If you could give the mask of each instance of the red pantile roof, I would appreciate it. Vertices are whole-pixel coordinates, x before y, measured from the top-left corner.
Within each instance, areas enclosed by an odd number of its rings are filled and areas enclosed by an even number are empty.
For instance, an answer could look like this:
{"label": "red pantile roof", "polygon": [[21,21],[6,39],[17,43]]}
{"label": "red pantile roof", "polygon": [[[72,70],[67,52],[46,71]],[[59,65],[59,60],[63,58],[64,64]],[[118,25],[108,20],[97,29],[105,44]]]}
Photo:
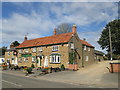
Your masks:
{"label": "red pantile roof", "polygon": [[30,47],[43,45],[47,45],[51,44],[62,43],[68,42],[72,36],[73,33],[71,32],[69,33],[65,33],[51,36],[39,38],[30,40],[27,40],[22,43],[18,46],[16,48]]}
{"label": "red pantile roof", "polygon": [[93,46],[87,42],[83,40],[80,40],[82,43],[83,44],[87,46],[93,47],[95,46]]}

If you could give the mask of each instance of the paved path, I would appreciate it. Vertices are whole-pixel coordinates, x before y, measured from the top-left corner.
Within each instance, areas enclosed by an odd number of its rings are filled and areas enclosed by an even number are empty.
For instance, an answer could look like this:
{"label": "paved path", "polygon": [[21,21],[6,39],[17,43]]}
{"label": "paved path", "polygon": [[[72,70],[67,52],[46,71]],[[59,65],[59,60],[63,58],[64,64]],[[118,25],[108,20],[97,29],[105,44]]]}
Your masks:
{"label": "paved path", "polygon": [[[40,72],[35,70],[35,74],[29,76],[30,78],[34,78],[42,80],[52,81],[56,82],[69,83],[76,85],[83,85],[91,87],[95,88],[93,87],[103,88],[101,87],[106,88],[118,88],[118,73],[109,73],[108,69],[105,67],[109,67],[109,62],[105,61],[104,62],[100,62],[96,64],[94,64],[88,67],[83,68],[79,68],[81,69],[77,71],[68,71],[56,72],[44,75],[40,76],[42,75],[39,75]],[[4,73],[6,73],[18,75],[25,77],[25,73],[24,75],[22,71],[4,71]],[[35,76],[37,77],[34,77]]]}
{"label": "paved path", "polygon": [[88,86],[79,85],[75,85],[67,83],[69,84],[64,83],[56,82],[55,82],[44,80],[37,79],[39,80],[31,78],[30,78],[19,76],[7,74],[4,73],[3,76],[2,80],[2,84],[3,86],[1,87],[6,88],[83,88]]}

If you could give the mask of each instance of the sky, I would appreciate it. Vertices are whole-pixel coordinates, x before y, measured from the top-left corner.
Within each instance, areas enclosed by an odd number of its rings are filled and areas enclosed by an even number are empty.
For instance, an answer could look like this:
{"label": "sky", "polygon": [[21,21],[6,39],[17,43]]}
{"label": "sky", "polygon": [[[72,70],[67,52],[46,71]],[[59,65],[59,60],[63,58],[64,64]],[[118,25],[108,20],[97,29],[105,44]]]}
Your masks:
{"label": "sky", "polygon": [[2,32],[0,35],[2,35],[2,40],[0,40],[0,42],[3,44],[0,46],[5,46],[9,47],[10,43],[17,40],[18,42],[22,43],[24,39],[24,37],[28,32],[28,39],[40,38],[41,37],[49,36],[53,35],[53,31],[55,27],[62,23],[76,24],[77,26],[77,32],[80,39],[86,38],[86,41],[93,45],[97,51],[98,50],[105,52],[105,50],[102,50],[97,42],[98,41],[102,31],[106,24],[111,21],[118,18],[118,4],[115,2],[8,2],[9,0],[6,2],[2,2],[2,17],[0,17],[0,25],[2,22],[2,27],[1,25],[0,29]]}

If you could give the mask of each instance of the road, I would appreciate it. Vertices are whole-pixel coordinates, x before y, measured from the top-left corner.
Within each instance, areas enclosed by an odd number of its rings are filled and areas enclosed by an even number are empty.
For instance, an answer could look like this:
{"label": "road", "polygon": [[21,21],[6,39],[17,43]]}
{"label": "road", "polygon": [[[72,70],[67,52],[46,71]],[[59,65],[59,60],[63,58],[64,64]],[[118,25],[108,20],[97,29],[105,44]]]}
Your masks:
{"label": "road", "polygon": [[85,88],[85,86],[77,85],[70,84],[64,83],[55,82],[44,80],[39,80],[32,78],[28,77],[24,77],[20,76],[12,75],[4,73],[3,72],[2,79],[2,88]]}

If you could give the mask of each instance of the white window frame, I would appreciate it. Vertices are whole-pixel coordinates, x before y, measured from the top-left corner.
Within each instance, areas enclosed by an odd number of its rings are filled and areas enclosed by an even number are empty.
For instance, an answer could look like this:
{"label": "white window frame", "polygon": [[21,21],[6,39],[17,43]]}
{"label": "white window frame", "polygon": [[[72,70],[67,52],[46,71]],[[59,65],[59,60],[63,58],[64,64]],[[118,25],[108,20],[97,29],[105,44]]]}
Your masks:
{"label": "white window frame", "polygon": [[84,49],[85,51],[87,48],[85,44]]}
{"label": "white window frame", "polygon": [[22,63],[22,58],[19,58],[18,63]]}
{"label": "white window frame", "polygon": [[36,52],[36,48],[33,48],[33,52]]}
{"label": "white window frame", "polygon": [[39,50],[41,53],[43,51],[42,47],[40,47]]}
{"label": "white window frame", "polygon": [[10,56],[10,52],[8,52],[8,56]]}
{"label": "white window frame", "polygon": [[32,62],[34,62],[35,64],[36,58],[34,57],[32,57]]}
{"label": "white window frame", "polygon": [[74,43],[71,43],[70,47],[71,45],[71,49],[74,49]]}
{"label": "white window frame", "polygon": [[52,51],[58,51],[58,45],[54,45],[53,47],[52,45]]}
{"label": "white window frame", "polygon": [[25,49],[25,52],[28,52],[28,49]]}
{"label": "white window frame", "polygon": [[[60,55],[51,55],[50,58],[50,63],[60,63],[61,62],[60,57]],[[59,57],[59,62],[58,60]]]}
{"label": "white window frame", "polygon": [[86,55],[86,61],[90,60],[89,59],[88,55],[87,57]]}
{"label": "white window frame", "polygon": [[24,57],[24,62],[27,62],[28,61],[28,57]]}
{"label": "white window frame", "polygon": [[21,49],[20,48],[19,53],[22,53],[24,51]]}
{"label": "white window frame", "polygon": [[88,47],[88,51],[90,51],[90,49],[92,48]]}

